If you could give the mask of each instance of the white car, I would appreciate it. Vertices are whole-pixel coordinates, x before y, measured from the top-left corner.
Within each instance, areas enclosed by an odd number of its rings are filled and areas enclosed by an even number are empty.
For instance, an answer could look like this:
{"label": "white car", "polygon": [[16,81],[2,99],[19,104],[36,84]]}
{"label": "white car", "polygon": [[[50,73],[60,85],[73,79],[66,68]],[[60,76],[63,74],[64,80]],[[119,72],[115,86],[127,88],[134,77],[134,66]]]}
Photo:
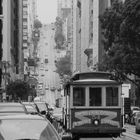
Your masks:
{"label": "white car", "polygon": [[69,140],[68,139],[70,140],[70,136],[62,136],[62,139],[61,139],[59,135],[55,129],[52,125],[48,120],[43,118],[43,117],[36,115],[10,115],[8,116],[0,116],[0,140]]}
{"label": "white car", "polygon": [[15,102],[4,102],[0,103],[0,116],[10,115],[21,114],[27,114],[28,113],[27,110],[23,104]]}

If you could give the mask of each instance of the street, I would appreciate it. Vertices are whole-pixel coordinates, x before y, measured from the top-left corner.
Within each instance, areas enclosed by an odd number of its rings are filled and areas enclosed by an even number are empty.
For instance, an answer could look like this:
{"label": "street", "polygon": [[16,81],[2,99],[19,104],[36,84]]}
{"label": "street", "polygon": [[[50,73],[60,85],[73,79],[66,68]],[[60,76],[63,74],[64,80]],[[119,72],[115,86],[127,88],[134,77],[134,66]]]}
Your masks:
{"label": "street", "polygon": [[128,137],[122,136],[124,137],[118,138],[113,138],[115,139],[109,138],[82,138],[79,140],[135,140]]}
{"label": "street", "polygon": [[[112,138],[114,139],[110,138],[80,138],[80,140],[140,140],[140,135],[136,134],[135,131],[135,126],[133,125],[125,124],[125,126],[126,132],[123,132],[121,136],[117,138]],[[62,128],[59,126],[60,129],[58,129],[59,133],[60,133],[61,136],[64,131],[62,133]]]}
{"label": "street", "polygon": [[55,48],[55,43],[54,39],[55,31],[52,29],[53,25],[51,24],[47,25],[44,25],[41,30],[40,33],[41,31],[40,39],[38,47],[38,51],[40,59],[40,63],[38,67],[39,71],[39,83],[43,83],[44,84],[44,88],[45,92],[43,100],[44,100],[52,106],[56,105],[55,104],[55,99],[60,95],[57,89],[60,87],[60,79],[58,73],[54,72],[56,71],[55,62],[55,60],[57,56],[57,52]]}
{"label": "street", "polygon": [[[127,124],[125,125],[126,131],[126,132],[122,134],[123,135],[119,138],[118,136],[118,138],[114,138],[114,140],[140,140],[140,135],[136,134],[135,131],[135,127],[136,126]],[[110,138],[101,138],[103,139],[99,138],[100,139],[96,138],[82,138],[79,140],[112,140],[112,138],[108,139]]]}

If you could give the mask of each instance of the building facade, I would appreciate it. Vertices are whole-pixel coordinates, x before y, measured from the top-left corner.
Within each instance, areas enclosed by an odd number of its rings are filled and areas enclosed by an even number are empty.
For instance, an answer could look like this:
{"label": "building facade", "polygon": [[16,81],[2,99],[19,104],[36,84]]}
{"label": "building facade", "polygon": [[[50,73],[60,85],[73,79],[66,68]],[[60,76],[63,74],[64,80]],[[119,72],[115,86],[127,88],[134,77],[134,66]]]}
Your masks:
{"label": "building facade", "polygon": [[58,0],[57,3],[57,13],[58,17],[62,18],[66,18],[68,16],[71,9],[71,1],[73,0]]}
{"label": "building facade", "polygon": [[110,6],[111,2],[111,0],[73,0],[72,3],[72,14],[71,12],[72,18],[72,43],[71,41],[72,47],[71,49],[72,53],[72,69],[73,73],[77,72],[94,71],[98,70],[98,63],[102,61],[102,57],[104,52],[103,48],[102,39],[101,28],[100,26],[99,15],[103,13],[108,6]]}
{"label": "building facade", "polygon": [[[13,81],[17,79],[24,79],[24,58],[27,58],[29,55],[29,50],[27,49],[29,45],[28,36],[29,31],[28,29],[29,25],[28,21],[29,23],[28,17],[29,19],[28,13],[29,9],[28,4],[29,1],[27,0],[1,0],[0,3],[0,73],[1,85],[1,89],[5,89],[6,85],[11,81]],[[32,15],[30,15],[30,17],[32,16],[33,18],[34,15],[32,11]],[[36,1],[34,0],[30,0],[30,3],[32,1]],[[32,34],[30,29],[30,36]],[[33,24],[33,19],[32,22]]]}
{"label": "building facade", "polygon": [[28,63],[28,59],[32,57],[33,57],[34,48],[33,37],[34,26],[34,22],[37,16],[36,7],[36,0],[23,0],[23,16],[22,14],[23,22],[23,32],[22,30],[23,38],[23,44],[22,42],[24,57],[24,79],[27,79],[28,76],[30,71],[28,70],[30,69]]}
{"label": "building facade", "polygon": [[[3,49],[2,61],[3,69],[3,75],[5,73],[8,75],[2,78],[4,79],[8,79],[8,76],[10,76],[10,79],[14,80],[16,77],[20,77],[23,72],[21,71],[22,55],[21,57],[22,51],[22,33],[21,35],[22,27],[22,19],[21,17],[22,13],[21,8],[22,4],[22,0],[17,1],[11,0],[4,0],[2,4],[3,6],[3,39],[2,43]],[[7,83],[7,80],[6,81]]]}

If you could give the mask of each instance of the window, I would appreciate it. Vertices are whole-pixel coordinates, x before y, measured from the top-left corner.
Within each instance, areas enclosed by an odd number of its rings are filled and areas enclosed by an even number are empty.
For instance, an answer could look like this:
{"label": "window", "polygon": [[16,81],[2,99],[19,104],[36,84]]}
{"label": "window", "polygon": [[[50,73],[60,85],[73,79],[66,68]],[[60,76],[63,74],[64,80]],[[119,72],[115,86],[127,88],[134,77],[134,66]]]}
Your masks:
{"label": "window", "polygon": [[81,87],[74,87],[73,90],[73,106],[85,106],[85,88]]}
{"label": "window", "polygon": [[23,15],[27,15],[29,13],[27,11],[23,11]]}
{"label": "window", "polygon": [[101,88],[90,88],[89,91],[89,99],[90,97],[89,104],[91,106],[101,106],[102,101],[101,90],[102,92]]}
{"label": "window", "polygon": [[118,88],[116,87],[107,87],[106,90],[106,106],[118,106]]}

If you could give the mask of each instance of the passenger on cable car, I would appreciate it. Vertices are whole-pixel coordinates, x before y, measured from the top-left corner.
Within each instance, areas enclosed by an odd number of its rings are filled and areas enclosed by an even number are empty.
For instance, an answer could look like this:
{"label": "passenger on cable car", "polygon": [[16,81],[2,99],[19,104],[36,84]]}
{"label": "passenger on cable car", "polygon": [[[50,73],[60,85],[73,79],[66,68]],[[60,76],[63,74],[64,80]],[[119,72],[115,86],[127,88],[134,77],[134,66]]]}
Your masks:
{"label": "passenger on cable car", "polygon": [[73,96],[73,106],[85,106],[85,93],[84,95],[82,91],[78,89],[74,89]]}

